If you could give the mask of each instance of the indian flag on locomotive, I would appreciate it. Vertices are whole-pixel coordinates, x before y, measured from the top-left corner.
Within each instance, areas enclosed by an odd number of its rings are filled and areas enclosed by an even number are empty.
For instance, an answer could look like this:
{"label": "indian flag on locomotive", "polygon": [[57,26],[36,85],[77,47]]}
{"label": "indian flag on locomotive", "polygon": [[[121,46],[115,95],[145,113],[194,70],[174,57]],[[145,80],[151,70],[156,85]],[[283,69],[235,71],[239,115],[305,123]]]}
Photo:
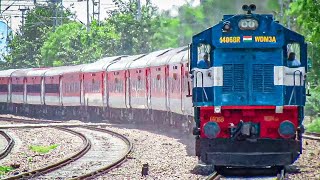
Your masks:
{"label": "indian flag on locomotive", "polygon": [[243,36],[243,42],[252,42],[252,36]]}

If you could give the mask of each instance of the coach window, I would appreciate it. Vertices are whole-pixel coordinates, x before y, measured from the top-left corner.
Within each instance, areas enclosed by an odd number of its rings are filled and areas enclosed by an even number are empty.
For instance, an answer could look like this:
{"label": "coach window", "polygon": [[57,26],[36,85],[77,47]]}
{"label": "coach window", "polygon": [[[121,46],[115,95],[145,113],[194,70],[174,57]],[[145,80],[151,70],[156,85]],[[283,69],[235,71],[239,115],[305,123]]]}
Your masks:
{"label": "coach window", "polygon": [[0,87],[0,92],[8,92],[8,85],[4,84],[1,84]]}
{"label": "coach window", "polygon": [[59,84],[46,84],[45,87],[45,93],[59,93]]}
{"label": "coach window", "polygon": [[198,47],[198,58],[197,67],[200,68],[204,69],[209,68],[212,66],[211,62],[211,58],[210,54],[211,50],[211,46],[208,44],[199,44]]}

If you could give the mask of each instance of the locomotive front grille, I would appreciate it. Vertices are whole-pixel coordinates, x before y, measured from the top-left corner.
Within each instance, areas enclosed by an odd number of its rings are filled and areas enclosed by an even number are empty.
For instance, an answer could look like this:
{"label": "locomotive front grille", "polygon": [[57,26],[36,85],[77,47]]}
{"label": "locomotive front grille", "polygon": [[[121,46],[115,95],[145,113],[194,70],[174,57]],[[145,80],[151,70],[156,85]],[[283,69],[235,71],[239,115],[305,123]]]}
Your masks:
{"label": "locomotive front grille", "polygon": [[237,92],[244,92],[245,90],[244,68],[244,64],[224,64],[223,67],[223,91],[224,93]]}
{"label": "locomotive front grille", "polygon": [[272,64],[253,64],[252,86],[253,92],[269,93],[274,91],[274,65]]}

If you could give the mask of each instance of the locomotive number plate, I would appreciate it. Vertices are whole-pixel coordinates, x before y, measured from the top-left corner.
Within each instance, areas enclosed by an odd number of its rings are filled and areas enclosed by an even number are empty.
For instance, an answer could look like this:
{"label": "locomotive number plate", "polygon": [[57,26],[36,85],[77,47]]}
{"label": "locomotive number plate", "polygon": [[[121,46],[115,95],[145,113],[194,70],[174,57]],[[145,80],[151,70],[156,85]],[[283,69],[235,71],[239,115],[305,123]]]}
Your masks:
{"label": "locomotive number plate", "polygon": [[240,37],[220,37],[220,43],[240,43]]}
{"label": "locomotive number plate", "polygon": [[210,117],[210,121],[219,123],[224,122],[224,117],[220,117],[212,116]]}
{"label": "locomotive number plate", "polygon": [[278,117],[270,116],[264,116],[264,120],[267,121],[279,121],[279,118]]}

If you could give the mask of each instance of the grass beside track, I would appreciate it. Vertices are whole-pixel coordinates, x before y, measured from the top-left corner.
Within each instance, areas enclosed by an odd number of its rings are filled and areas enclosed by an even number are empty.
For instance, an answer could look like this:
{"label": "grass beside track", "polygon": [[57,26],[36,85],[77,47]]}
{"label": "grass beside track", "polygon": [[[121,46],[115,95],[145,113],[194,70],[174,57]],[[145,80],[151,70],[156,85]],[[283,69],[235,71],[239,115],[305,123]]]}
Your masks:
{"label": "grass beside track", "polygon": [[35,152],[37,152],[43,154],[47,153],[53,150],[59,146],[58,144],[52,144],[54,145],[46,146],[42,146],[32,145],[28,148],[31,150]]}
{"label": "grass beside track", "polygon": [[8,166],[0,166],[0,176],[2,176],[9,172],[13,170],[15,168]]}
{"label": "grass beside track", "polygon": [[311,132],[320,133],[320,118],[318,118],[314,120],[309,124],[307,126],[307,132]]}

